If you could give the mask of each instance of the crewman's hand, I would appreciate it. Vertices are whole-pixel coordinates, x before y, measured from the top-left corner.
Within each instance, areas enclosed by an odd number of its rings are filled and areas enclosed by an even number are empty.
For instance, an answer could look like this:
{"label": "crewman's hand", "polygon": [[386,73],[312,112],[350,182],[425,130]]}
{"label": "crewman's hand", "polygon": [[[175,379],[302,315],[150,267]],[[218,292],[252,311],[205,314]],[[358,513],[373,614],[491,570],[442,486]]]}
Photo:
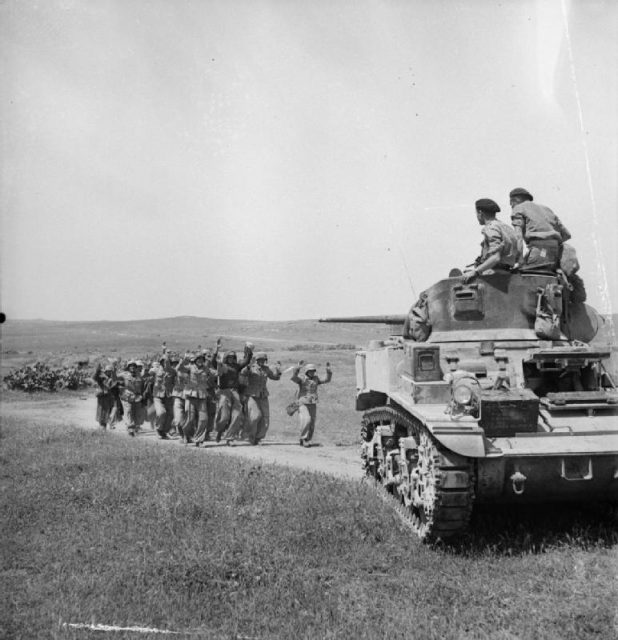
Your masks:
{"label": "crewman's hand", "polygon": [[471,270],[463,274],[462,281],[467,284],[468,283],[475,279],[478,275],[477,271],[475,270]]}

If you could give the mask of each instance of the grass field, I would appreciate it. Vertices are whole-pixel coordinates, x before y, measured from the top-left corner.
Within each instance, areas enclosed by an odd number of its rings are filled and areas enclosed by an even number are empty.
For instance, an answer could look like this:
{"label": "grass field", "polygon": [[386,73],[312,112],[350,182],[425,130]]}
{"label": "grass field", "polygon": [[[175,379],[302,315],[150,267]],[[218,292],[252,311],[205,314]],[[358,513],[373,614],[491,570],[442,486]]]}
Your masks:
{"label": "grass field", "polygon": [[[615,611],[618,600],[615,522],[608,511],[571,509],[477,514],[469,539],[457,545],[432,548],[418,544],[369,485],[333,479],[329,476],[243,462],[219,456],[205,457],[192,448],[160,448],[99,431],[5,419],[2,434],[2,616],[0,638],[69,638],[102,637],[107,634],[66,627],[62,623],[99,623],[183,631],[183,637],[224,638],[542,638],[571,639],[616,637]],[[154,634],[115,631],[113,638],[161,637]]]}
{"label": "grass field", "polygon": [[[618,599],[618,526],[615,512],[599,506],[475,511],[469,536],[460,542],[434,547],[421,546],[370,485],[177,446],[149,446],[146,439],[132,440],[85,427],[94,425],[94,397],[89,391],[43,394],[3,393],[2,404],[25,407],[22,416],[3,412],[0,448],[2,514],[0,638],[128,638],[169,637],[152,633],[91,631],[64,626],[69,623],[97,623],[126,627],[141,626],[176,631],[175,637],[266,639],[273,638],[424,638],[510,640],[616,638]],[[234,349],[243,345],[243,333],[286,367],[301,359],[323,366],[329,360],[334,368],[333,382],[321,390],[317,441],[350,446],[358,441],[359,417],[354,408],[354,351],[348,346],[386,335],[389,328],[351,327],[347,333],[308,322],[296,327],[284,323],[233,327],[226,334],[223,325],[202,326],[190,319],[171,337],[169,327],[154,323],[141,332],[122,328],[48,326],[37,334],[35,324],[3,334],[4,367],[24,360],[137,355],[156,351],[162,339],[178,349],[212,343],[218,334]],[[282,411],[296,390],[287,372],[280,382],[270,382],[272,420],[269,438],[295,439],[296,424]],[[73,425],[62,414],[83,396],[92,408],[92,423]]]}

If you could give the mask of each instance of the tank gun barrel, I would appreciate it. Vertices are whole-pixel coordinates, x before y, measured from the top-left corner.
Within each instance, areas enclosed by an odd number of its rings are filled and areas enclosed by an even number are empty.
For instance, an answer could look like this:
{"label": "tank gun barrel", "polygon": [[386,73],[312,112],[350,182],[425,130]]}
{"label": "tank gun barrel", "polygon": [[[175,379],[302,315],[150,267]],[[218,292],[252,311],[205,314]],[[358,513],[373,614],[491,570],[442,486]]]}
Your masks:
{"label": "tank gun barrel", "polygon": [[406,315],[400,314],[402,315],[388,315],[366,316],[334,317],[323,318],[319,319],[319,322],[328,323],[352,323],[375,324],[398,325],[404,325]]}

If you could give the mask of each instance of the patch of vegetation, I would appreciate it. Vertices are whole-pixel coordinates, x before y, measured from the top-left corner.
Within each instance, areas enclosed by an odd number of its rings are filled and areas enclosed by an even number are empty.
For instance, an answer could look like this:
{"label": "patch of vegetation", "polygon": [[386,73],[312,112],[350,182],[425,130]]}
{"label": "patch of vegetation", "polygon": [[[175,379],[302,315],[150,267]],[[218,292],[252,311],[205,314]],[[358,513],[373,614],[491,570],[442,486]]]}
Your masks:
{"label": "patch of vegetation", "polygon": [[[466,547],[422,547],[367,484],[339,480],[323,475],[246,462],[220,454],[205,455],[192,448],[154,446],[108,433],[46,426],[12,418],[4,420],[2,491],[2,581],[5,595],[0,615],[0,637],[84,638],[87,632],[63,627],[62,622],[89,622],[189,631],[197,638],[381,638],[385,637],[562,639],[610,638],[614,627],[616,561],[610,536],[594,544],[594,536],[567,538],[568,529],[549,537],[542,553],[518,542],[521,532],[501,530],[518,552],[509,554],[483,526]],[[114,634],[115,638],[138,637],[127,632]]]}

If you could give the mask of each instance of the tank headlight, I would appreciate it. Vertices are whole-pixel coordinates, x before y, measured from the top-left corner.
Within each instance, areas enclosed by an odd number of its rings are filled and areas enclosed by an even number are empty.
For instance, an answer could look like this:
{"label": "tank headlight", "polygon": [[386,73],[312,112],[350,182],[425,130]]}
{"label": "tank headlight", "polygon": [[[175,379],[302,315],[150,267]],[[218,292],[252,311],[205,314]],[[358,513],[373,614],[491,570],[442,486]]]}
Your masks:
{"label": "tank headlight", "polygon": [[453,397],[454,401],[461,405],[466,405],[470,403],[473,397],[473,393],[471,389],[468,385],[464,384],[460,384],[455,386],[453,390]]}

